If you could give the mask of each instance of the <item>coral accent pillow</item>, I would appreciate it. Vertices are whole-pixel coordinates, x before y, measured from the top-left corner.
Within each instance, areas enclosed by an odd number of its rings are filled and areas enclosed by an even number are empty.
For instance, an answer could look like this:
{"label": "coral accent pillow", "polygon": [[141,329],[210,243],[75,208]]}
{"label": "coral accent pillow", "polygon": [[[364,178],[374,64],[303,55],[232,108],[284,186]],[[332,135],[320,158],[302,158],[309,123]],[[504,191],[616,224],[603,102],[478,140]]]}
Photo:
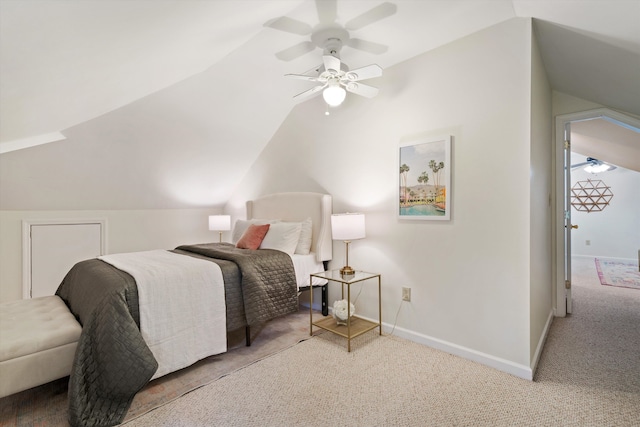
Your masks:
{"label": "coral accent pillow", "polygon": [[265,224],[272,224],[279,221],[277,220],[263,219],[239,220],[236,220],[232,233],[232,238],[231,243],[236,244],[240,239],[250,224],[262,225]]}
{"label": "coral accent pillow", "polygon": [[236,245],[237,248],[246,249],[250,249],[254,250],[258,249],[269,229],[270,224],[258,225],[250,224]]}

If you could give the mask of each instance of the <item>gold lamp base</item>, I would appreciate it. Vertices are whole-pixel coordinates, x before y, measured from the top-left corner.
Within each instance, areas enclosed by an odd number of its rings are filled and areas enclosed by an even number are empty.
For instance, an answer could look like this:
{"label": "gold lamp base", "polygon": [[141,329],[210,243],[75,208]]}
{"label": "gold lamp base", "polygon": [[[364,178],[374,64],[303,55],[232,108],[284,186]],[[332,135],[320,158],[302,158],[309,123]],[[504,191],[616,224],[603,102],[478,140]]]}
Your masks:
{"label": "gold lamp base", "polygon": [[348,266],[345,266],[340,269],[340,273],[343,278],[349,278],[355,275],[355,270],[351,267],[347,265]]}

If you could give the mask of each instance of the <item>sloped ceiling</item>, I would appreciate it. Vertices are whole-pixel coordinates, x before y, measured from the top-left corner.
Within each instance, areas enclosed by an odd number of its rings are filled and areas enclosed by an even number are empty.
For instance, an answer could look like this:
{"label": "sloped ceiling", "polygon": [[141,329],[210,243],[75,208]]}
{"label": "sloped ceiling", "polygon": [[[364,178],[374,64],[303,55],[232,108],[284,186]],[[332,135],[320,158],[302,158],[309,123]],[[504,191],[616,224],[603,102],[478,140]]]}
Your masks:
{"label": "sloped ceiling", "polygon": [[571,123],[571,146],[572,152],[580,153],[588,157],[592,157],[633,171],[640,172],[640,133],[602,119],[596,119]]}
{"label": "sloped ceiling", "polygon": [[[289,62],[279,61],[273,54],[303,41],[305,37],[263,27],[265,22],[283,15],[314,25],[319,21],[314,0],[264,0],[168,1],[0,0],[0,153],[0,209],[148,209],[223,205],[295,104],[292,96],[310,87],[308,82],[283,79],[283,74],[305,72],[320,64],[320,49]],[[353,32],[351,36],[387,45],[389,50],[380,56],[344,47],[340,57],[353,68],[377,62],[383,69],[479,30],[514,17],[534,17],[542,55],[553,89],[640,116],[640,25],[640,0],[545,1],[531,0],[396,0],[397,14]],[[338,23],[342,24],[383,2],[347,0],[337,1]],[[14,151],[40,138],[44,140],[67,139]],[[29,192],[29,188],[46,188],[47,192]],[[320,110],[324,108],[318,98],[313,100]]]}

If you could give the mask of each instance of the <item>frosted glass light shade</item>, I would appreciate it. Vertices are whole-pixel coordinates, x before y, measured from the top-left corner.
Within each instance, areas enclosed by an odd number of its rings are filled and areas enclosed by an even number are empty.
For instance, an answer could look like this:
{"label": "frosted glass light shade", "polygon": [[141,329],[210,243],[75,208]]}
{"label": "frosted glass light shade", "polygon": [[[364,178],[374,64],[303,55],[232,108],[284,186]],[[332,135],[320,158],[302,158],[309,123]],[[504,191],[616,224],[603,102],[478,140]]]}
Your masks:
{"label": "frosted glass light shade", "polygon": [[332,239],[337,240],[350,241],[365,238],[365,215],[361,213],[346,213],[344,214],[334,214],[331,216],[332,234]]}
{"label": "frosted glass light shade", "polygon": [[227,231],[231,229],[231,224],[230,215],[213,215],[209,217],[209,230],[222,231]]}
{"label": "frosted glass light shade", "polygon": [[607,171],[611,168],[608,164],[602,163],[600,164],[589,165],[584,168],[585,171],[589,173],[598,173]]}
{"label": "frosted glass light shade", "polygon": [[342,104],[345,99],[346,95],[346,90],[337,84],[333,85],[330,85],[323,90],[323,97],[325,101],[328,105],[332,107],[336,107]]}

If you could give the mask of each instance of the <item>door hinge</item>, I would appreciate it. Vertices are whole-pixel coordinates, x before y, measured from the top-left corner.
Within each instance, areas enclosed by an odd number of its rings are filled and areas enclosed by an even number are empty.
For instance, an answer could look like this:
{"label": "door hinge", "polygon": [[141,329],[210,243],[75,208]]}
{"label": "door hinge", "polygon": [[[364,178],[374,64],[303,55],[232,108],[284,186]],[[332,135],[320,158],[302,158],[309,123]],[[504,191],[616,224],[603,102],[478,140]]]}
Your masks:
{"label": "door hinge", "polygon": [[570,141],[566,140],[564,142],[564,149],[569,149],[571,145]]}
{"label": "door hinge", "polygon": [[567,289],[571,289],[571,281],[569,280],[565,280],[565,288]]}

